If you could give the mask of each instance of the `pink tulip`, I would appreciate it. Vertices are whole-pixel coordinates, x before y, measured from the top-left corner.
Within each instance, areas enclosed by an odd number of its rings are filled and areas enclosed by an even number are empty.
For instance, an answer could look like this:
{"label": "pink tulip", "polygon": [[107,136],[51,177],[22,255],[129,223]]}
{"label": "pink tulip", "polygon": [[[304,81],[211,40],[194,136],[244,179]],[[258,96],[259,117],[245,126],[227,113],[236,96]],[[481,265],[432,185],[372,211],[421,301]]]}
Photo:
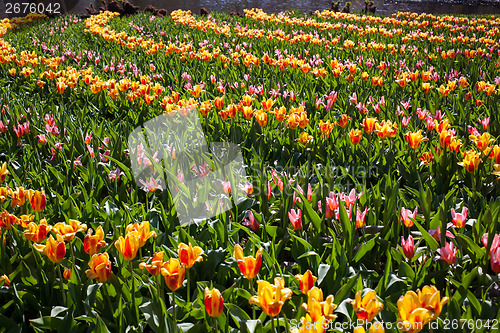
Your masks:
{"label": "pink tulip", "polygon": [[289,213],[288,211],[288,216],[292,225],[294,229],[294,230],[298,230],[302,229],[302,213],[300,209],[296,209],[298,210],[292,209]]}
{"label": "pink tulip", "polygon": [[307,196],[306,198],[308,202],[310,202],[312,198],[312,188],[310,182],[308,185]]}
{"label": "pink tulip", "polygon": [[462,212],[463,213],[456,213],[453,207],[451,210],[452,222],[456,227],[460,228],[464,227],[464,226],[467,221],[467,214],[468,210],[467,207],[463,207]]}
{"label": "pink tulip", "polygon": [[259,224],[256,220],[254,215],[252,211],[250,210],[248,214],[248,219],[245,218],[243,222],[241,223],[245,226],[246,226],[255,231],[259,229],[260,225]]}
{"label": "pink tulip", "polygon": [[410,234],[406,242],[403,236],[401,236],[401,242],[404,255],[409,259],[413,258],[413,257],[415,253],[415,249],[414,240],[412,236]]}
{"label": "pink tulip", "polygon": [[[436,230],[430,230],[429,233],[434,239],[439,242],[441,238],[441,233],[440,226],[438,226]],[[447,230],[446,233],[446,237],[455,238],[455,237],[451,232]],[[447,228],[448,228],[453,225],[452,223],[448,223]]]}
{"label": "pink tulip", "polygon": [[[496,250],[498,248],[500,248],[500,235],[498,234],[496,234],[493,239],[489,252],[490,254]],[[488,239],[489,236],[488,233],[485,233],[482,237],[482,241],[485,248],[487,247]]]}
{"label": "pink tulip", "polygon": [[492,270],[497,274],[499,274],[500,272],[500,247],[497,247],[496,250],[491,253],[491,260],[490,258],[491,266]]}
{"label": "pink tulip", "polygon": [[356,221],[356,228],[361,228],[365,226],[365,219],[368,209],[368,207],[365,207],[365,209],[362,213],[359,208],[357,208]]}
{"label": "pink tulip", "polygon": [[445,246],[437,250],[438,254],[437,259],[441,259],[445,261],[448,265],[455,263],[457,250],[453,243],[454,242],[446,242]]}
{"label": "pink tulip", "polygon": [[416,217],[418,211],[418,207],[415,207],[413,213],[409,210],[403,207],[401,209],[401,215],[400,217],[403,222],[407,227],[411,227],[414,225],[414,221],[413,221]]}

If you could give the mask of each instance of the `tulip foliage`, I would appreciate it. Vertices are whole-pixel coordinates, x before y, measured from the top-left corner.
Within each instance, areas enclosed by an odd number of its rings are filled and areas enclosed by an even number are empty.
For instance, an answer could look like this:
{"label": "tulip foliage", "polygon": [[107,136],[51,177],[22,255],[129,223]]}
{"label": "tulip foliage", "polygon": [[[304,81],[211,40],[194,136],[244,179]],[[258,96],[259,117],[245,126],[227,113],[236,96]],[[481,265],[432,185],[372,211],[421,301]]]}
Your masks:
{"label": "tulip foliage", "polygon": [[[104,12],[85,19],[70,15],[50,19],[37,14],[0,22],[0,331],[153,332],[345,332],[396,332],[497,331],[500,327],[500,226],[500,114],[500,18],[496,16],[461,16],[401,13],[386,17],[325,11],[307,15],[295,11],[273,14],[252,8],[241,17],[216,12],[200,17],[182,9],[160,18],[147,13],[121,17],[116,13]],[[190,193],[190,200],[203,203],[209,218],[180,226],[174,191],[184,190],[186,182],[207,176],[213,168],[207,160],[193,161],[184,172],[174,170],[178,184],[170,190],[159,178],[135,180],[131,158],[148,170],[158,167],[160,155],[167,173],[179,166],[183,153],[165,142],[163,152],[149,155],[137,147],[129,147],[129,134],[149,120],[164,115],[184,116],[196,112],[208,143],[230,142],[240,146],[248,178],[238,184],[227,174],[215,184],[221,201]],[[221,203],[232,202],[225,212]]]}

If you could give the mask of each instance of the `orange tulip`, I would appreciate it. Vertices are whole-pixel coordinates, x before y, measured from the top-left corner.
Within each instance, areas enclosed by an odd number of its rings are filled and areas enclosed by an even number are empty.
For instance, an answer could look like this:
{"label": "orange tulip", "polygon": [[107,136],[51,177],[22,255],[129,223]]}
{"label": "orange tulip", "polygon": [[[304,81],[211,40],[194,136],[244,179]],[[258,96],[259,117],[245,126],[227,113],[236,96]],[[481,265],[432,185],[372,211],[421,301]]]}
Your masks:
{"label": "orange tulip", "polygon": [[249,301],[249,304],[254,305],[259,305],[262,309],[268,316],[273,317],[277,316],[280,312],[283,305],[285,301],[292,297],[292,291],[288,288],[284,288],[284,280],[276,276],[274,285],[266,281],[258,281],[258,296],[252,296]]}
{"label": "orange tulip", "polygon": [[409,143],[411,148],[416,150],[417,149],[418,149],[422,141],[425,141],[429,139],[425,138],[422,138],[422,130],[417,131],[419,132],[406,132],[405,135],[405,140]]}
{"label": "orange tulip", "polygon": [[378,299],[375,291],[371,290],[365,294],[363,298],[361,298],[361,291],[358,291],[355,296],[355,300],[351,302],[356,313],[358,319],[368,322],[372,321],[376,315],[380,313],[383,309],[383,305]]}
{"label": "orange tulip", "polygon": [[9,173],[7,169],[7,164],[8,163],[4,162],[1,167],[0,170],[0,182],[4,182],[6,177]]}
{"label": "orange tulip", "polygon": [[366,133],[369,134],[371,134],[376,129],[376,125],[378,122],[379,121],[375,118],[369,118],[371,117],[363,119],[363,123],[361,125]]}
{"label": "orange tulip", "polygon": [[99,252],[100,248],[106,245],[106,243],[104,240],[104,234],[103,230],[101,226],[99,226],[96,230],[96,234],[92,236],[92,229],[89,229],[84,239],[84,249],[86,253],[92,256],[98,252]]}
{"label": "orange tulip", "polygon": [[295,275],[295,278],[300,281],[299,282],[300,289],[303,294],[307,294],[308,292],[313,286],[317,279],[318,278],[314,276],[310,270],[307,270],[305,274],[304,275],[300,274]]}
{"label": "orange tulip", "polygon": [[156,237],[157,236],[156,232],[152,231],[150,231],[150,225],[149,221],[144,221],[139,224],[138,223],[130,224],[126,227],[126,232],[128,233],[132,231],[137,231],[139,236],[139,247],[143,247],[146,243],[147,240],[152,237]]}
{"label": "orange tulip", "polygon": [[180,262],[188,269],[192,267],[195,263],[200,262],[204,259],[203,258],[202,256],[204,252],[199,246],[192,247],[191,244],[187,245],[181,242],[178,246],[178,254]]}
{"label": "orange tulip", "polygon": [[102,283],[106,282],[109,278],[112,272],[112,268],[108,253],[102,253],[94,254],[91,258],[88,264],[90,268],[86,271],[86,275],[88,279],[95,279],[99,282]]}
{"label": "orange tulip", "polygon": [[65,268],[63,272],[63,277],[67,280],[69,280],[71,278],[72,270],[69,268]]}
{"label": "orange tulip", "polygon": [[458,162],[457,164],[463,166],[467,171],[471,173],[474,172],[482,161],[479,156],[479,154],[474,151],[467,151],[463,153],[464,157],[462,162]]}
{"label": "orange tulip", "polygon": [[41,242],[46,238],[47,234],[51,230],[51,226],[48,226],[46,220],[42,219],[38,225],[33,222],[29,223],[26,230],[25,229],[23,233],[25,237],[28,241],[32,241],[36,243],[40,243]]}
{"label": "orange tulip", "polygon": [[120,238],[115,242],[115,246],[119,252],[123,255],[124,260],[130,261],[135,258],[140,247],[140,236],[137,230],[133,230],[135,231],[128,232],[125,237],[120,236]]}
{"label": "orange tulip", "polygon": [[317,287],[313,287],[307,294],[308,298],[308,302],[301,305],[311,317],[313,321],[318,322],[322,317],[328,322],[338,317],[332,313],[338,307],[334,303],[334,296],[330,295],[323,301],[323,294],[322,290]]}
{"label": "orange tulip", "polygon": [[223,312],[224,304],[223,298],[219,290],[218,289],[214,289],[210,290],[206,287],[204,291],[204,300],[205,308],[210,317],[217,317]]}
{"label": "orange tulip", "polygon": [[243,254],[243,250],[240,245],[237,244],[234,248],[233,253],[233,257],[237,260],[238,266],[240,270],[244,277],[250,280],[254,278],[259,272],[261,267],[262,261],[262,248],[259,249],[256,254],[256,259],[250,256],[244,257]]}
{"label": "orange tulip", "polygon": [[185,267],[177,259],[173,258],[168,261],[164,263],[163,267],[161,269],[161,273],[164,277],[166,283],[168,287],[171,291],[175,291],[181,287],[183,283],[185,274]]}
{"label": "orange tulip", "polygon": [[52,235],[48,238],[46,245],[34,244],[35,249],[39,251],[44,253],[52,262],[58,263],[62,261],[65,255],[66,251],[64,240],[62,236],[58,234],[57,236],[57,240],[54,239]]}
{"label": "orange tulip", "polygon": [[161,272],[161,268],[164,266],[163,257],[164,252],[162,251],[160,252],[155,252],[151,261],[151,264],[149,265],[145,263],[144,262],[139,264],[139,268],[143,269],[145,268],[148,270],[150,274],[154,276],[158,276]]}
{"label": "orange tulip", "polygon": [[440,298],[440,291],[434,286],[424,286],[422,290],[423,291],[417,290],[417,293],[421,306],[431,312],[431,320],[435,320],[440,316],[442,309],[443,305],[447,303],[449,299],[446,297]]}
{"label": "orange tulip", "polygon": [[381,124],[377,123],[376,122],[376,127],[375,132],[381,139],[390,138],[395,136],[397,132],[397,125],[396,123],[392,124],[393,123],[389,120],[382,120]]}
{"label": "orange tulip", "polygon": [[359,144],[360,140],[362,136],[362,134],[360,130],[358,129],[352,129],[349,133],[349,135],[351,142],[355,145]]}
{"label": "orange tulip", "polygon": [[6,286],[7,287],[11,285],[11,282],[9,278],[5,273],[4,275],[0,276],[0,283],[1,283],[0,285]]}
{"label": "orange tulip", "polygon": [[345,128],[347,125],[349,120],[351,120],[352,119],[345,114],[342,114],[340,118],[338,123],[340,127]]}
{"label": "orange tulip", "polygon": [[52,229],[58,234],[62,236],[63,236],[64,241],[71,241],[75,236],[77,232],[84,232],[87,230],[87,226],[76,220],[71,219],[68,221],[69,225],[62,222],[56,223],[53,227]]}
{"label": "orange tulip", "polygon": [[224,104],[224,97],[216,97],[214,100],[214,106],[217,108],[215,109],[221,110],[223,108]]}
{"label": "orange tulip", "polygon": [[421,331],[426,324],[430,322],[432,314],[430,311],[422,307],[418,297],[416,293],[412,291],[407,291],[405,295],[400,297],[397,303],[398,308],[399,316],[397,320],[399,329],[404,332],[417,333]]}
{"label": "orange tulip", "polygon": [[275,103],[275,101],[274,100],[269,98],[270,99],[264,100],[261,102],[263,110],[265,111],[269,111]]}
{"label": "orange tulip", "polygon": [[28,190],[25,190],[24,187],[19,187],[14,191],[10,190],[10,193],[12,197],[11,203],[11,207],[14,208],[17,206],[19,206],[23,205],[26,201],[28,197]]}
{"label": "orange tulip", "polygon": [[296,139],[298,142],[305,146],[306,145],[314,138],[306,132],[301,132],[298,139]]}
{"label": "orange tulip", "polygon": [[280,122],[284,121],[286,119],[287,113],[286,108],[283,106],[279,107],[281,108],[275,108],[273,112],[277,121]]}
{"label": "orange tulip", "polygon": [[46,205],[46,198],[45,194],[43,190],[41,191],[36,190],[32,196],[31,197],[30,202],[32,207],[35,212],[42,212],[44,209]]}
{"label": "orange tulip", "polygon": [[491,135],[487,132],[486,132],[481,135],[476,136],[472,135],[469,136],[470,140],[474,142],[479,150],[483,152],[489,148],[489,144],[495,140],[491,138]]}
{"label": "orange tulip", "polygon": [[256,110],[254,113],[255,118],[261,127],[265,127],[266,126],[268,121],[268,117],[267,113],[261,110]]}

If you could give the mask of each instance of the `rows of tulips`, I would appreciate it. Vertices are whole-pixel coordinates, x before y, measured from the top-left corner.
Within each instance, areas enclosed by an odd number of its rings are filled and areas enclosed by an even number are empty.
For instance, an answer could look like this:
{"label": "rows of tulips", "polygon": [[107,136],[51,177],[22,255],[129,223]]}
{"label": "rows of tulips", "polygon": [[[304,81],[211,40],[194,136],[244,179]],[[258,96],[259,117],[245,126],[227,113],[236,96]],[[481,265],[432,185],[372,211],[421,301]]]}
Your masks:
{"label": "rows of tulips", "polygon": [[[48,20],[38,15],[0,22],[0,144],[3,150],[0,183],[1,281],[0,331],[12,329],[96,331],[240,332],[396,332],[445,331],[457,323],[462,330],[494,331],[498,326],[500,255],[499,212],[500,149],[496,141],[500,128],[495,110],[499,107],[499,18],[439,16],[402,13],[389,17],[323,12],[310,17],[297,12],[271,14],[256,9],[245,11],[245,19],[215,12],[204,18],[179,10],[164,19],[145,14],[119,18],[109,11],[84,20],[71,15]],[[192,106],[197,108],[208,141],[239,142],[246,161],[248,178],[242,185],[221,180],[225,196],[231,197],[231,187],[244,189],[247,199],[224,213],[198,224],[179,226],[172,197],[154,182],[135,183],[129,160],[127,137],[136,127],[160,114],[179,113]]]}

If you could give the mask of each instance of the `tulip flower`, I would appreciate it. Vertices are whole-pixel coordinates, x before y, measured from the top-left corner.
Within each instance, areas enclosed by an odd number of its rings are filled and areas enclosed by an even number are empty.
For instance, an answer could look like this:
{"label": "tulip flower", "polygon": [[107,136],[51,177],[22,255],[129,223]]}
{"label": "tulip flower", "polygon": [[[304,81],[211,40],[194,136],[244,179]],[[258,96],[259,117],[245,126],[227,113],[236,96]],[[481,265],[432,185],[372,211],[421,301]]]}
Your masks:
{"label": "tulip flower", "polygon": [[248,216],[248,220],[246,217],[242,223],[242,225],[246,226],[255,231],[259,229],[260,228],[260,224],[259,223],[255,218],[254,213],[250,210],[249,209]]}
{"label": "tulip flower", "polygon": [[417,333],[421,331],[425,325],[431,321],[432,312],[423,307],[416,293],[412,291],[407,291],[405,295],[400,297],[397,303],[399,316],[397,320],[398,324],[398,327],[402,332]]}
{"label": "tulip flower", "polygon": [[72,272],[71,268],[65,268],[63,272],[63,275],[64,279],[69,280],[71,277]]}
{"label": "tulip flower", "polygon": [[36,243],[40,243],[41,242],[46,238],[47,234],[51,230],[51,226],[48,226],[46,220],[42,219],[38,225],[33,222],[30,222],[27,227],[27,228],[23,233],[25,237],[28,241],[32,241]]}
{"label": "tulip flower", "polygon": [[500,274],[500,247],[498,247],[493,251],[491,252],[490,259],[491,267],[494,273],[499,274]]}
{"label": "tulip flower", "polygon": [[[490,248],[489,251],[490,254],[498,248],[500,247],[500,234],[495,234]],[[488,233],[485,233],[482,237],[482,242],[485,248],[487,247],[488,243],[488,237],[489,237]]]}
{"label": "tulip flower", "polygon": [[421,143],[422,142],[428,140],[427,138],[423,138],[422,135],[422,130],[417,131],[419,132],[406,132],[405,135],[405,139],[409,144],[411,148],[415,150],[418,149]]}
{"label": "tulip flower", "polygon": [[164,277],[167,286],[173,293],[182,286],[184,280],[185,274],[185,269],[184,265],[180,263],[177,259],[173,258],[168,261],[164,263],[161,269],[161,273]]}
{"label": "tulip flower", "polygon": [[462,162],[458,162],[457,164],[464,167],[468,172],[472,173],[477,169],[479,165],[482,161],[482,159],[480,159],[479,154],[474,151],[465,151],[464,154],[463,160]]}
{"label": "tulip flower", "polygon": [[378,120],[375,118],[369,118],[371,117],[363,119],[363,121],[361,125],[366,133],[369,134],[370,134],[375,131]]}
{"label": "tulip flower", "polygon": [[46,245],[34,244],[35,249],[39,251],[44,253],[52,262],[58,263],[62,261],[65,255],[66,251],[64,240],[62,236],[58,234],[56,237],[58,239],[54,239],[52,235],[48,238]]}
{"label": "tulip flower", "polygon": [[238,243],[234,248],[233,253],[233,257],[237,260],[238,266],[241,272],[245,278],[250,280],[254,278],[259,272],[261,267],[262,261],[262,247],[257,252],[255,258],[250,256],[244,257],[243,254],[243,250]]}
{"label": "tulip flower", "polygon": [[413,238],[410,234],[408,238],[406,241],[402,235],[401,238],[401,243],[404,255],[409,259],[413,258],[415,251],[414,239]]}
{"label": "tulip flower", "polygon": [[11,203],[11,207],[14,208],[17,206],[19,206],[23,205],[26,201],[28,197],[28,191],[23,188],[25,187],[19,187],[14,191],[10,190],[10,193],[12,197]]}
{"label": "tulip flower", "polygon": [[162,268],[164,264],[163,259],[164,252],[162,251],[160,252],[156,252],[154,253],[150,264],[149,265],[144,262],[143,262],[139,264],[139,268],[143,269],[146,268],[149,272],[150,274],[154,276],[158,276],[161,272],[161,268]]}
{"label": "tulip flower", "polygon": [[62,222],[57,223],[53,226],[52,230],[63,237],[64,241],[72,241],[75,236],[77,232],[85,232],[87,229],[87,225],[73,219],[69,219],[69,224],[66,224]]}
{"label": "tulip flower", "polygon": [[437,250],[438,254],[437,259],[441,259],[445,261],[448,265],[455,263],[457,250],[453,242],[446,242],[444,247],[441,248]]}
{"label": "tulip flower", "polygon": [[468,210],[467,207],[463,207],[462,212],[463,213],[456,213],[454,208],[451,209],[451,213],[452,219],[453,224],[458,228],[460,228],[464,227],[466,222],[467,222],[467,214]]}
{"label": "tulip flower", "polygon": [[322,290],[317,287],[314,287],[309,290],[307,294],[308,298],[308,302],[301,305],[305,310],[311,317],[313,321],[318,322],[322,317],[328,322],[336,318],[338,316],[333,315],[333,311],[337,308],[337,305],[333,303],[334,301],[334,295],[329,295],[324,301]]}
{"label": "tulip flower", "polygon": [[92,229],[88,229],[87,234],[84,239],[84,249],[86,253],[92,256],[93,255],[97,253],[102,247],[106,245],[106,243],[104,240],[104,234],[103,230],[101,226],[99,226],[96,230],[96,234],[92,236]]}
{"label": "tulip flower", "polygon": [[300,289],[303,294],[307,294],[309,291],[314,285],[317,279],[318,278],[314,276],[310,270],[308,270],[303,274],[305,275],[299,274],[295,275],[295,279],[299,280],[299,285]]}
{"label": "tulip flower", "polygon": [[418,207],[415,207],[413,213],[409,210],[403,207],[401,209],[401,213],[400,218],[402,222],[403,220],[404,225],[408,227],[412,227],[414,225],[414,221],[413,221],[416,217],[418,211]]}
{"label": "tulip flower", "polygon": [[349,133],[349,137],[351,142],[355,145],[359,144],[360,140],[362,135],[360,130],[358,129],[351,129],[351,131]]}
{"label": "tulip flower", "polygon": [[474,142],[477,148],[482,152],[486,151],[489,147],[489,144],[495,140],[491,138],[491,137],[490,133],[486,132],[481,135],[471,135],[470,134],[469,139]]}
{"label": "tulip flower", "polygon": [[0,276],[0,285],[2,285],[6,287],[11,286],[11,282],[9,278],[6,274],[2,274],[4,275]]}
{"label": "tulip flower", "polygon": [[442,310],[443,305],[449,301],[448,297],[440,298],[440,291],[434,286],[424,286],[421,291],[417,290],[418,299],[422,307],[430,311],[431,317],[430,319],[433,320],[437,319],[440,315]]}
{"label": "tulip flower", "polygon": [[8,163],[4,162],[1,167],[0,170],[0,182],[4,182],[6,178],[6,177],[9,173],[9,171],[7,169],[7,164]]}
{"label": "tulip flower", "polygon": [[191,244],[187,245],[181,242],[178,246],[178,254],[180,262],[188,269],[192,267],[195,263],[200,262],[204,259],[203,258],[202,256],[204,252],[199,246],[192,247]]}
{"label": "tulip flower", "polygon": [[126,228],[126,232],[128,233],[134,230],[138,232],[139,238],[139,247],[143,247],[146,243],[147,240],[152,237],[156,237],[157,235],[155,231],[150,231],[150,225],[149,221],[144,221],[139,224],[137,222],[133,224],[129,224]]}
{"label": "tulip flower", "polygon": [[[214,288],[215,289],[209,290],[207,286],[204,291],[204,300],[205,308],[209,316],[215,318],[222,314],[224,307],[224,303],[223,298],[219,290]],[[216,331],[217,333],[217,328]]]}
{"label": "tulip flower", "polygon": [[115,246],[122,255],[125,260],[130,261],[135,258],[140,247],[140,237],[138,232],[134,230],[135,231],[128,232],[125,237],[120,236],[118,240],[115,242]]}
{"label": "tulip flower", "polygon": [[109,278],[112,272],[112,268],[108,253],[102,253],[94,254],[91,258],[88,264],[90,268],[86,271],[86,275],[88,279],[95,279],[99,282],[102,283],[106,282]]}
{"label": "tulip flower", "polygon": [[365,209],[362,213],[359,208],[357,208],[356,215],[356,228],[361,228],[365,226],[365,219],[368,209],[368,207],[365,207]]}
{"label": "tulip flower", "polygon": [[306,145],[314,138],[306,132],[301,132],[298,139],[295,140],[305,146]]}
{"label": "tulip flower", "polygon": [[284,279],[277,277],[274,279],[275,283],[274,285],[266,281],[260,280],[258,282],[258,296],[252,296],[249,301],[249,304],[254,305],[258,305],[268,316],[273,317],[277,316],[281,311],[282,305],[283,307],[285,301],[292,297],[293,292],[288,288],[284,288]]}
{"label": "tulip flower", "polygon": [[351,303],[357,316],[358,320],[364,320],[365,322],[369,322],[373,320],[375,316],[379,314],[383,309],[383,305],[377,298],[376,292],[370,289],[361,299],[361,291],[358,291],[355,296],[355,299]]}
{"label": "tulip flower", "polygon": [[297,212],[295,209],[291,209],[291,210],[288,214],[289,219],[294,229],[294,230],[298,230],[302,229],[302,211],[299,209],[297,209]]}

